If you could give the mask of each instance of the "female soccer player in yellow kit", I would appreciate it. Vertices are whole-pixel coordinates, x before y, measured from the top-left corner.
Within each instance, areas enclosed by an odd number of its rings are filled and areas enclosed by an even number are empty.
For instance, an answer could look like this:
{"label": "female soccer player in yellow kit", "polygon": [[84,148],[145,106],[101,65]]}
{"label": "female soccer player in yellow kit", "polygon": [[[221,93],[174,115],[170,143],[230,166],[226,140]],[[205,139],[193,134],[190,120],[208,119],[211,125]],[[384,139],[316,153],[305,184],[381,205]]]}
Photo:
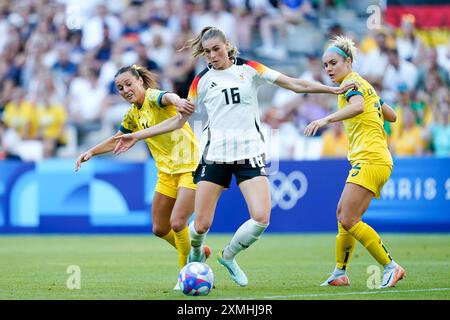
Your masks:
{"label": "female soccer player in yellow kit", "polygon": [[[152,215],[153,233],[167,241],[178,251],[180,268],[186,265],[188,255],[190,251],[190,242],[187,221],[194,210],[194,203],[196,186],[193,181],[193,174],[198,164],[198,144],[190,125],[184,121],[179,130],[145,139],[155,161],[158,172],[158,178],[152,203]],[[194,112],[194,105],[187,100],[180,98],[177,94],[159,90],[154,75],[145,68],[134,65],[121,68],[115,76],[115,84],[121,96],[127,101],[132,104],[124,119],[118,132],[114,135],[80,155],[75,164],[75,171],[77,171],[82,163],[97,155],[113,151],[117,143],[116,138],[125,134],[145,129],[171,118],[177,118],[177,111],[184,111],[188,114]],[[209,247],[205,247],[205,255],[209,257]]]}
{"label": "female soccer player in yellow kit", "polygon": [[373,197],[379,198],[381,189],[390,176],[393,165],[392,157],[388,149],[386,136],[383,126],[384,119],[392,122],[396,120],[395,112],[379,98],[373,87],[364,79],[352,70],[352,64],[354,60],[356,51],[353,41],[345,37],[337,36],[323,55],[323,62],[327,73],[332,81],[342,85],[352,80],[358,85],[358,89],[352,89],[338,96],[338,111],[324,118],[313,121],[305,129],[305,136],[313,136],[318,129],[332,122],[343,121],[349,142],[348,158],[352,166],[337,207],[338,233],[336,240],[336,268],[330,277],[321,286],[337,286],[350,285],[346,272],[357,239],[380,264],[384,266],[384,273],[380,288],[392,287],[405,276],[405,270],[392,259],[376,231],[361,220]]}

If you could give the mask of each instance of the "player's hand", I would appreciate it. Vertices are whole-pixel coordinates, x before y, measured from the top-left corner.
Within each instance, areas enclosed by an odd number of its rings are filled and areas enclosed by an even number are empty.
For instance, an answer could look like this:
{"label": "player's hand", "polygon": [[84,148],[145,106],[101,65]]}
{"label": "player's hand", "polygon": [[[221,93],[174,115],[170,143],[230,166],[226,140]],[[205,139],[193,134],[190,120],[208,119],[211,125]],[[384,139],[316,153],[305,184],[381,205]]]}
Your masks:
{"label": "player's hand", "polygon": [[324,126],[328,124],[328,121],[324,118],[323,118],[311,122],[305,129],[304,132],[305,136],[313,136],[316,134],[317,130]]}
{"label": "player's hand", "polygon": [[117,155],[121,153],[125,152],[135,145],[139,140],[131,133],[130,134],[126,134],[115,137],[114,138],[117,142],[115,147],[113,151],[113,153]]}
{"label": "player's hand", "polygon": [[349,83],[345,83],[339,87],[336,87],[334,91],[335,91],[334,93],[338,95],[340,94],[344,94],[346,92],[351,89],[358,90],[358,84],[355,82],[347,82]]}
{"label": "player's hand", "polygon": [[175,106],[178,112],[179,113],[183,115],[184,114],[191,115],[195,110],[195,105],[190,101],[186,99],[179,99]]}
{"label": "player's hand", "polygon": [[91,159],[93,155],[92,154],[90,151],[86,151],[88,152],[85,152],[78,157],[75,164],[75,172],[77,172],[81,166],[81,163],[85,162]]}

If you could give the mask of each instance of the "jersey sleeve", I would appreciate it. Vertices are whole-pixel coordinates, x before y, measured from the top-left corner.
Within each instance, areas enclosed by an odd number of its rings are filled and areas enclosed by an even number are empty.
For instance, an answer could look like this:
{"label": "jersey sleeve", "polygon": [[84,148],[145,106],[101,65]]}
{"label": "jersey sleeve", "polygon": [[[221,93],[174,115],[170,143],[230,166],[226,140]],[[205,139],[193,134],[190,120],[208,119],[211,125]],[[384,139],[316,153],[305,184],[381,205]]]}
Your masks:
{"label": "jersey sleeve", "polygon": [[188,99],[196,106],[196,112],[200,112],[200,111],[203,107],[201,88],[201,83],[200,81],[204,75],[208,72],[207,68],[204,70],[195,77],[190,86],[190,87],[188,95]]}
{"label": "jersey sleeve", "polygon": [[348,90],[345,94],[346,100],[349,101],[349,99],[353,96],[358,95],[363,96],[362,92],[361,92],[357,90],[352,89]]}
{"label": "jersey sleeve", "polygon": [[163,91],[156,89],[149,88],[146,92],[146,99],[148,103],[151,107],[161,108],[163,109],[167,107],[161,103],[163,95],[166,93],[167,93],[167,91]]}
{"label": "jersey sleeve", "polygon": [[[358,90],[356,90],[352,88],[353,89],[349,89],[345,94],[345,97],[347,101],[348,102],[351,97],[355,95],[359,95],[364,96],[360,87]],[[356,80],[351,77],[347,79],[341,84],[341,86],[351,82],[356,82],[354,81]]]}
{"label": "jersey sleeve", "polygon": [[270,83],[270,84],[274,83],[280,74],[281,73],[268,67],[258,62],[249,60],[245,63],[252,68],[255,72],[255,76],[259,83],[261,84],[265,82],[266,83]]}
{"label": "jersey sleeve", "polygon": [[198,84],[200,79],[201,78],[197,75],[192,82],[189,89],[188,98],[192,103],[196,104],[198,97]]}
{"label": "jersey sleeve", "polygon": [[125,115],[122,122],[120,127],[119,130],[124,133],[131,133],[137,130],[137,125],[134,117],[132,113],[132,108],[130,108],[128,112]]}

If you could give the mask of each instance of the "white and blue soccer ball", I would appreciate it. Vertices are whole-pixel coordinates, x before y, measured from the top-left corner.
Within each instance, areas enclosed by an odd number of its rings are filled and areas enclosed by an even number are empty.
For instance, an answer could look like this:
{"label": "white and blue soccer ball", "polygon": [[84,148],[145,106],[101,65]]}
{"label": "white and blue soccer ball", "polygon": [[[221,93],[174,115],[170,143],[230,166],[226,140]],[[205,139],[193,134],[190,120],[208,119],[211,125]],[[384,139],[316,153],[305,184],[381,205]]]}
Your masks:
{"label": "white and blue soccer ball", "polygon": [[181,290],[185,295],[192,296],[204,296],[209,294],[213,287],[214,283],[214,275],[212,270],[207,264],[198,262],[192,262],[183,267],[179,273],[178,280]]}

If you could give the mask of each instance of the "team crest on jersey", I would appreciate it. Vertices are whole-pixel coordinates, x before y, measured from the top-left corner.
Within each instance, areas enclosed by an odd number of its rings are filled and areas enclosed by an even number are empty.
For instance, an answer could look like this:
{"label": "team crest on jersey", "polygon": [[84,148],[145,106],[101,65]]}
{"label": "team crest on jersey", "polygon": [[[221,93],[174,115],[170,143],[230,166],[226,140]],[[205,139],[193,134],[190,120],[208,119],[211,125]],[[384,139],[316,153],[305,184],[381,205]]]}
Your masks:
{"label": "team crest on jersey", "polygon": [[242,72],[239,76],[240,81],[244,81],[245,80],[244,75]]}

